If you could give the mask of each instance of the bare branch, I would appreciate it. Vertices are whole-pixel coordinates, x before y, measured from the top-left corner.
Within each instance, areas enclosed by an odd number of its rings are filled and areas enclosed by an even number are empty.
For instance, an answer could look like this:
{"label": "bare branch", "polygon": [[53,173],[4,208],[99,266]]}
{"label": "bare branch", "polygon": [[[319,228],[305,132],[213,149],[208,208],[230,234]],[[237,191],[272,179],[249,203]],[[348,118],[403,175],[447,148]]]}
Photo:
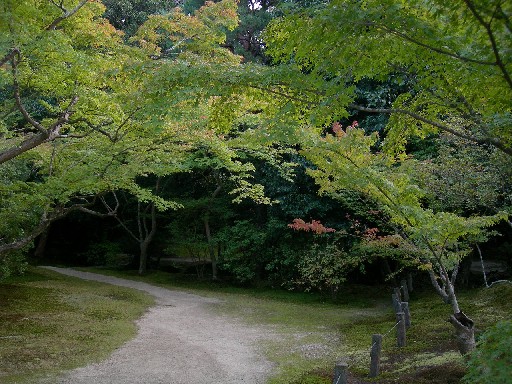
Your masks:
{"label": "bare branch", "polygon": [[84,123],[90,128],[94,131],[98,132],[102,134],[108,138],[111,142],[115,142],[117,141],[116,137],[111,135],[111,134],[102,128],[110,125],[114,122],[111,119],[103,121],[98,124],[94,124],[87,119],[85,118],[79,118],[68,122],[71,124]]}
{"label": "bare branch", "polygon": [[434,273],[432,269],[429,269],[428,272],[432,284],[437,293],[441,296],[444,302],[448,302],[449,299],[448,295],[445,290],[439,284],[437,278]]}
{"label": "bare branch", "polygon": [[65,217],[70,213],[76,211],[81,211],[89,213],[94,211],[89,211],[86,207],[94,204],[94,201],[82,204],[74,204],[68,207],[62,206],[57,207],[50,212],[44,211],[41,217],[39,224],[27,235],[21,238],[5,244],[0,245],[0,259],[4,257],[6,252],[21,249],[31,243],[35,238],[41,234],[55,221]]}
{"label": "bare branch", "polygon": [[262,87],[250,84],[249,83],[248,87],[260,90],[277,95],[281,96],[287,99],[296,101],[310,105],[315,104],[315,103],[310,100],[302,98],[287,94],[284,92],[279,91],[272,89]]}
{"label": "bare branch", "polygon": [[77,210],[94,216],[104,218],[111,217],[115,217],[116,213],[115,211],[108,211],[107,213],[103,213],[96,211],[90,209],[83,206],[81,206],[77,208]]}
{"label": "bare branch", "polygon": [[497,8],[497,13],[496,18],[503,21],[509,33],[512,33],[512,23],[510,19],[510,16],[506,14],[503,10],[501,6],[502,5],[498,3]]}
{"label": "bare branch", "polygon": [[32,149],[38,146],[47,141],[48,137],[46,133],[38,133],[33,135],[32,135],[21,143],[15,146],[2,151],[0,154],[0,164],[4,163]]}
{"label": "bare branch", "polygon": [[18,109],[22,114],[25,119],[35,128],[41,133],[48,135],[47,129],[40,123],[33,118],[28,112],[23,105],[21,99],[18,80],[17,77],[17,59],[13,56],[11,60],[12,66],[13,83],[14,93],[15,102]]}

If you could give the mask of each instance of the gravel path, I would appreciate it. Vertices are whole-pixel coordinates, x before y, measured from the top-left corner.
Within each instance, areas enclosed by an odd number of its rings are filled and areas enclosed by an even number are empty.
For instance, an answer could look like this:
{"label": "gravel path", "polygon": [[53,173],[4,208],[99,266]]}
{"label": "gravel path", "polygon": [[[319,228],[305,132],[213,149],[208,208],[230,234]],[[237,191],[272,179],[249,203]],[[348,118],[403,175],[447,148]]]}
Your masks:
{"label": "gravel path", "polygon": [[60,378],[58,384],[206,384],[265,383],[273,366],[261,354],[256,347],[257,342],[263,339],[266,333],[263,329],[251,328],[229,317],[215,314],[211,307],[219,300],[166,289],[139,282],[64,268],[45,267],[60,273],[88,280],[92,280],[136,289],[147,292],[156,298],[157,305],[151,308],[142,318],[137,321],[138,333],[136,337],[114,352],[108,360],[70,371]]}

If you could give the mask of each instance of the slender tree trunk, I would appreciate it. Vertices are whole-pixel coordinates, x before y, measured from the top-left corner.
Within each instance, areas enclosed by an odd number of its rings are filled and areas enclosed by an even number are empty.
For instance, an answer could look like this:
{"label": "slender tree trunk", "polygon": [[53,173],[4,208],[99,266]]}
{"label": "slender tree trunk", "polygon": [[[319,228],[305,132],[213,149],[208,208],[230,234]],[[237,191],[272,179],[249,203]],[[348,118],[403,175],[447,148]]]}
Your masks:
{"label": "slender tree trunk", "polygon": [[485,267],[481,250],[478,244],[475,244],[478,251],[478,252],[480,259],[482,270],[484,281],[486,287],[489,287],[486,274]]}
{"label": "slender tree trunk", "polygon": [[384,279],[387,279],[389,275],[390,277],[391,275],[391,283],[395,286],[397,285],[397,281],[395,276],[392,271],[388,261],[384,258],[381,260],[382,269],[380,269],[381,272]]}
{"label": "slender tree trunk", "polygon": [[149,230],[147,226],[145,217],[140,218],[142,221],[141,226],[145,234],[144,238],[141,231],[141,234],[139,243],[140,245],[140,258],[138,274],[141,275],[145,274],[147,272],[148,262],[148,250],[149,246],[153,239],[155,235],[157,227],[156,222],[156,209],[154,203],[150,203],[151,209],[151,226]]}
{"label": "slender tree trunk", "polygon": [[[203,220],[205,228],[205,232],[207,240],[209,256],[211,261],[212,267],[212,279],[216,281],[218,277],[217,272],[217,257],[216,257],[214,245],[211,234],[211,230],[209,221],[209,217],[211,208],[208,206],[205,211]],[[219,179],[217,174],[215,174],[216,179],[218,184],[217,187],[210,197],[210,203],[214,202],[213,201],[220,192],[222,190],[222,186]]]}
{"label": "slender tree trunk", "polygon": [[209,256],[211,261],[212,269],[212,278],[213,280],[217,280],[218,276],[217,275],[217,258],[215,252],[214,245],[212,240],[210,227],[209,222],[209,217],[208,215],[204,217],[204,219],[205,231],[207,239]]}
{"label": "slender tree trunk", "polygon": [[450,277],[445,269],[441,268],[439,277],[442,282],[442,287],[439,283],[433,271],[432,270],[428,271],[433,285],[438,294],[442,297],[444,302],[452,306],[452,314],[448,321],[454,326],[456,335],[459,352],[464,355],[472,351],[475,347],[474,322],[461,311],[457,299],[454,285],[457,272],[455,270],[450,279]]}
{"label": "slender tree trunk", "polygon": [[138,273],[140,275],[144,275],[147,271],[148,252],[149,242],[145,240],[141,241],[140,244],[140,257]]}

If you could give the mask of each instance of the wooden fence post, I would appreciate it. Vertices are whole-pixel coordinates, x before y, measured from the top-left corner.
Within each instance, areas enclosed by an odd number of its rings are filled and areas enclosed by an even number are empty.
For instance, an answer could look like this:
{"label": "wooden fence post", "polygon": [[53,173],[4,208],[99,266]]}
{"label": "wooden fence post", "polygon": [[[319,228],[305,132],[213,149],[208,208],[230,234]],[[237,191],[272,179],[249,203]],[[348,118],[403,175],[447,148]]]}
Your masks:
{"label": "wooden fence post", "polygon": [[405,347],[406,343],[406,330],[405,326],[404,313],[402,312],[398,312],[400,313],[396,313],[397,325],[397,346],[400,347]]}
{"label": "wooden fence post", "polygon": [[410,316],[409,303],[407,302],[402,302],[401,305],[402,313],[403,311],[404,315],[405,327],[408,328],[411,326],[411,320]]}
{"label": "wooden fence post", "polygon": [[399,302],[401,302],[402,301],[401,292],[400,288],[396,287],[394,289],[394,293],[397,297]]}
{"label": "wooden fence post", "polygon": [[370,354],[371,358],[370,369],[370,377],[375,377],[379,375],[380,371],[380,362],[381,358],[382,340],[383,336],[380,334],[373,334],[372,337],[372,345]]}
{"label": "wooden fence post", "polygon": [[396,294],[394,293],[390,296],[392,296],[392,300],[393,306],[395,313],[401,312],[401,306],[400,301]]}
{"label": "wooden fence post", "polygon": [[403,295],[402,298],[403,300],[401,301],[405,302],[409,302],[409,293],[408,289],[407,282],[406,280],[401,280],[401,287]]}
{"label": "wooden fence post", "polygon": [[344,361],[340,361],[335,364],[333,383],[334,384],[347,384],[348,376],[348,364]]}

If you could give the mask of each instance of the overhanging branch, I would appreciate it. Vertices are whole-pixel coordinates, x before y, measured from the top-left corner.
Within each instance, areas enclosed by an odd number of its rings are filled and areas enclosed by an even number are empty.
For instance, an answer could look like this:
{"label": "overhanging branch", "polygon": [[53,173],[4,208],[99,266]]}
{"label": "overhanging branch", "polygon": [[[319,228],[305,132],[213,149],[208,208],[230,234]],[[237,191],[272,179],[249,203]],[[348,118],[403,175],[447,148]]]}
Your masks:
{"label": "overhanging branch", "polygon": [[81,0],[79,4],[75,7],[69,11],[65,9],[62,5],[62,4],[59,5],[52,1],[52,3],[58,7],[63,13],[63,14],[55,19],[50,25],[46,27],[46,30],[55,30],[58,24],[62,22],[64,20],[70,17],[80,10],[89,0]]}
{"label": "overhanging branch", "polygon": [[370,108],[351,103],[348,108],[364,112],[373,113],[394,114],[394,113],[407,115],[417,120],[437,128],[445,132],[451,133],[453,135],[478,144],[485,144],[492,145],[508,155],[512,157],[512,149],[496,138],[481,138],[466,134],[456,130],[446,125],[424,117],[419,114],[406,109],[394,108]]}

